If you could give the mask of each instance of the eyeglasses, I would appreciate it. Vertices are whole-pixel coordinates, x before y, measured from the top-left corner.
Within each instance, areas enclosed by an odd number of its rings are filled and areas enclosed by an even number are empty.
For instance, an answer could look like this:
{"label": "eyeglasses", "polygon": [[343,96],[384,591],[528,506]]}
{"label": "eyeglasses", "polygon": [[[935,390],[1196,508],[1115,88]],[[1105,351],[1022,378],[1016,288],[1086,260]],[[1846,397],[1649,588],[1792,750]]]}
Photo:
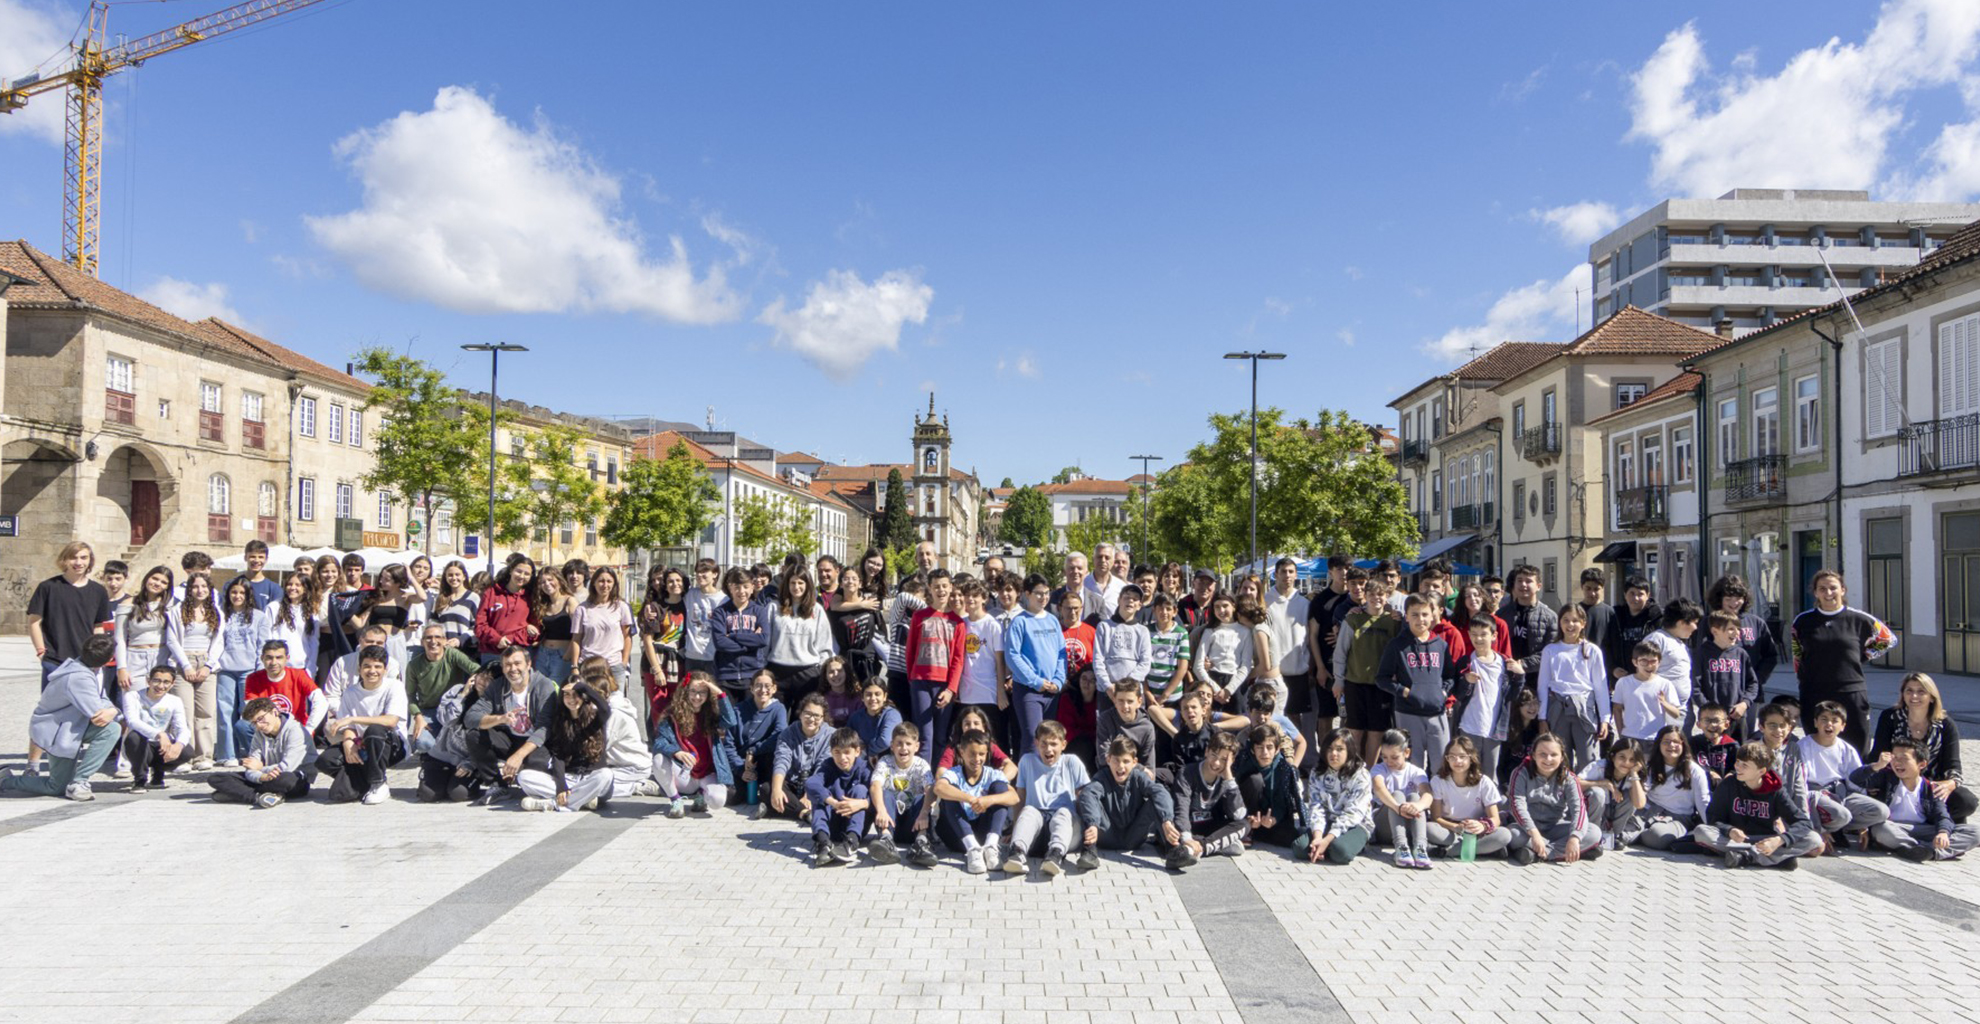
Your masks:
{"label": "eyeglasses", "polygon": [[804,722],[810,722],[815,723],[823,721],[824,717],[822,714],[812,713],[808,713],[800,716],[800,720]]}

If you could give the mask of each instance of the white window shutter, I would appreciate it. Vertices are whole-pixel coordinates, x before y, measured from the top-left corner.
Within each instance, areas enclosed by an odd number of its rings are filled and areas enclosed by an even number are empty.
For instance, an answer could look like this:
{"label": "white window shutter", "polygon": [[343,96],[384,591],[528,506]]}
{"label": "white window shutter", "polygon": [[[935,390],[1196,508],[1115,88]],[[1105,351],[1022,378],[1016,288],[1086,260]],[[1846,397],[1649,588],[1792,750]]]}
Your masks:
{"label": "white window shutter", "polygon": [[1939,370],[1939,416],[1949,417],[1980,411],[1980,317],[1967,317],[1941,326]]}
{"label": "white window shutter", "polygon": [[1887,376],[1889,357],[1895,350],[1895,341],[1888,341],[1868,348],[1865,360],[1865,431],[1867,436],[1874,437],[1887,435],[1895,430],[1895,422],[1891,414]]}

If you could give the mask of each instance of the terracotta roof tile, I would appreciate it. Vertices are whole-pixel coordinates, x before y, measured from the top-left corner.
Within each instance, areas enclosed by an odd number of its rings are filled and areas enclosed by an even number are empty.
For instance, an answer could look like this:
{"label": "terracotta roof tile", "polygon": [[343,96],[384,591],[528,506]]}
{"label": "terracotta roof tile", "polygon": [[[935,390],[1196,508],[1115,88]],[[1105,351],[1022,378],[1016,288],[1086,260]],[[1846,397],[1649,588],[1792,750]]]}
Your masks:
{"label": "terracotta roof tile", "polygon": [[1449,373],[1434,376],[1405,391],[1404,395],[1413,394],[1440,380],[1452,379],[1495,383],[1524,372],[1560,352],[1565,346],[1556,343],[1507,341],[1495,346]]}
{"label": "terracotta roof tile", "polygon": [[1129,482],[1092,479],[1082,479],[1061,484],[1052,483],[1035,486],[1036,490],[1047,495],[1107,495],[1114,494],[1125,495],[1133,492]]}
{"label": "terracotta roof tile", "polygon": [[1645,406],[1676,397],[1694,395],[1703,381],[1702,374],[1688,371],[1679,374],[1648,392],[1641,398],[1630,405],[1590,420],[1589,425],[1597,424],[1614,417],[1636,411]]}
{"label": "terracotta roof tile", "polygon": [[267,357],[238,340],[217,338],[201,331],[193,324],[135,296],[107,284],[39,250],[24,241],[0,242],[0,268],[28,282],[14,285],[7,293],[9,305],[18,308],[64,308],[96,310],[202,344],[217,346],[235,355],[267,362]]}
{"label": "terracotta roof tile", "polygon": [[367,382],[331,367],[217,318],[206,318],[193,326],[203,335],[244,345],[277,364],[335,385],[366,393],[372,388]]}
{"label": "terracotta roof tile", "polygon": [[1689,357],[1716,346],[1723,341],[1716,333],[1659,316],[1631,305],[1600,323],[1562,349],[1562,355],[1665,355]]}

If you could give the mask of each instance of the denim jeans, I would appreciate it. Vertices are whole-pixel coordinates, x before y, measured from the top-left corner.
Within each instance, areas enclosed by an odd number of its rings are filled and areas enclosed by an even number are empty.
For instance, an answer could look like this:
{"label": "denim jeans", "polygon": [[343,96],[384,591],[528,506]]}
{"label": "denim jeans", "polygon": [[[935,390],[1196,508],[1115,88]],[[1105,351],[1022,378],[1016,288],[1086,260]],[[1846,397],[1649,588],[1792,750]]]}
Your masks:
{"label": "denim jeans", "polygon": [[560,686],[569,679],[572,667],[562,648],[548,645],[537,648],[534,659],[534,668]]}
{"label": "denim jeans", "polygon": [[215,758],[221,761],[238,759],[236,740],[241,707],[244,703],[244,684],[247,673],[215,672],[216,687],[217,719]]}

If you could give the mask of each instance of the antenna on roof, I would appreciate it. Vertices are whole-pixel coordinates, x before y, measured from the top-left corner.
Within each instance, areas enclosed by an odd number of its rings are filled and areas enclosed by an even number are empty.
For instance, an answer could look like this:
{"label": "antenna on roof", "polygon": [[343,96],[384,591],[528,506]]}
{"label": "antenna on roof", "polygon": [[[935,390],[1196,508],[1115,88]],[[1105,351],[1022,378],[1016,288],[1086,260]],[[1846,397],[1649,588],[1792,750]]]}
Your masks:
{"label": "antenna on roof", "polygon": [[1582,334],[1581,323],[1580,289],[1577,286],[1574,290],[1575,296],[1575,336],[1578,337]]}
{"label": "antenna on roof", "polygon": [[706,407],[705,421],[706,429],[711,432],[715,431],[716,423],[715,407],[711,404]]}

